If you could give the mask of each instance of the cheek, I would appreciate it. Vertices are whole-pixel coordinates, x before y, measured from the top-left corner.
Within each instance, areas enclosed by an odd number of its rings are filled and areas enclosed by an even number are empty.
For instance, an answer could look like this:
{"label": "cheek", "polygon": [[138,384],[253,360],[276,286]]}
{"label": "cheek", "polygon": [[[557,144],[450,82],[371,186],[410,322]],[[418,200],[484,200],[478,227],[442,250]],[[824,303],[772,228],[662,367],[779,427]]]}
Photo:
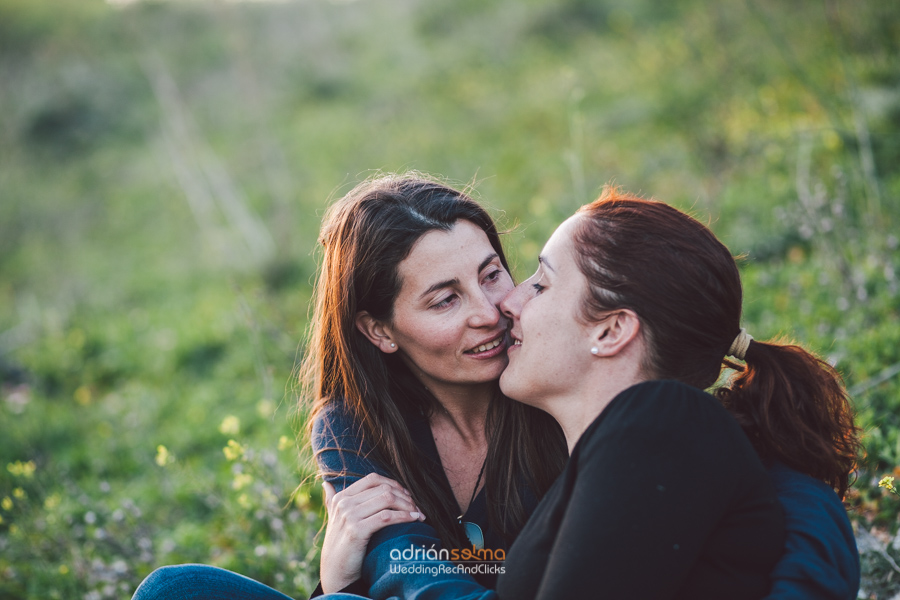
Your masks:
{"label": "cheek", "polygon": [[423,342],[422,347],[424,351],[430,355],[437,356],[444,356],[454,352],[456,348],[459,337],[454,330],[442,330],[433,328],[427,331],[428,336],[423,336]]}
{"label": "cheek", "polygon": [[491,303],[497,306],[499,306],[504,299],[508,297],[510,293],[515,289],[511,279],[507,276],[503,282],[499,282],[487,291],[486,294]]}
{"label": "cheek", "polygon": [[[552,314],[548,315],[544,314],[544,299],[539,295],[528,297],[523,295],[520,300],[522,301],[522,305],[520,313],[520,318],[523,334],[527,336],[540,337],[546,328],[549,316],[552,321]],[[515,291],[518,295],[519,290]]]}
{"label": "cheek", "polygon": [[401,346],[410,357],[437,355],[445,353],[455,348],[455,343],[459,338],[459,332],[452,322],[445,318],[430,318],[427,314],[415,319],[409,319],[396,323],[396,330]]}

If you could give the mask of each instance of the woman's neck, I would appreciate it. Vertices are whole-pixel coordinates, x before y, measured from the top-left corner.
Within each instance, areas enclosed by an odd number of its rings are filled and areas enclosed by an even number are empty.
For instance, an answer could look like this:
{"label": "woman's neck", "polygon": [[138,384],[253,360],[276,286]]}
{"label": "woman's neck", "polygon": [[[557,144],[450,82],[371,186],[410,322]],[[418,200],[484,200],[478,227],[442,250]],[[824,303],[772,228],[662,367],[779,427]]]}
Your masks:
{"label": "woman's neck", "polygon": [[596,377],[590,381],[586,380],[582,386],[571,395],[554,399],[542,408],[558,422],[565,436],[570,456],[578,441],[586,429],[602,412],[618,394],[643,380],[636,372]]}
{"label": "woman's neck", "polygon": [[448,481],[462,515],[467,511],[471,500],[475,497],[482,483],[479,473],[486,460],[488,449],[488,442],[485,426],[488,407],[496,387],[492,385],[472,388],[451,394],[435,394],[440,406],[430,417],[430,427],[439,456]]}
{"label": "woman's neck", "polygon": [[431,417],[432,428],[448,429],[454,432],[465,445],[474,446],[481,446],[486,444],[485,425],[488,407],[497,387],[492,383],[475,386],[462,386],[458,389],[444,390],[435,394],[439,404],[439,408]]}

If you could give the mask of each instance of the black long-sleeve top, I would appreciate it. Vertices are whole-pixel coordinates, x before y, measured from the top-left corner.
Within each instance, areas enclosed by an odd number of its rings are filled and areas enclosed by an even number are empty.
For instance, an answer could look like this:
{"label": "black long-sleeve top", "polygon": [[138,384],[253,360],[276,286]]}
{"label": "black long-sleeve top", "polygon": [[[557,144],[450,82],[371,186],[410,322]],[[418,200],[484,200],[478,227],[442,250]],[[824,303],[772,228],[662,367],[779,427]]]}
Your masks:
{"label": "black long-sleeve top", "polygon": [[519,600],[562,598],[626,598],[743,599],[762,598],[769,590],[769,574],[784,550],[784,518],[771,481],[749,441],[731,415],[710,395],[677,382],[656,381],[639,384],[619,394],[587,429],[577,443],[564,472],[547,493],[510,550],[497,589],[500,597]]}

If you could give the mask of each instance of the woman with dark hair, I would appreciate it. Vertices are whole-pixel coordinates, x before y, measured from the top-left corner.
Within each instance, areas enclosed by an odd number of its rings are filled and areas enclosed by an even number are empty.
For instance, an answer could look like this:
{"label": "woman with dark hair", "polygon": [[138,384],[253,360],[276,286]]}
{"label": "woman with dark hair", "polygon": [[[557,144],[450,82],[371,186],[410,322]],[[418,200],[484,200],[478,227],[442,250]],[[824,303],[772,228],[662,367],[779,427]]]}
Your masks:
{"label": "woman with dark hair", "polygon": [[[727,248],[702,224],[671,206],[609,190],[559,227],[545,246],[537,273],[505,298],[500,306],[512,322],[509,365],[501,377],[501,389],[510,397],[551,414],[562,427],[571,454],[564,471],[547,492],[508,553],[495,593],[462,574],[433,579],[391,575],[408,540],[373,539],[361,568],[374,598],[626,598],[854,598],[859,584],[859,566],[852,532],[841,504],[860,447],[849,401],[833,368],[796,345],[754,341],[740,326],[742,292],[738,270]],[[736,372],[713,396],[703,391],[718,382],[723,364]],[[341,513],[330,501],[329,511]]]}
{"label": "woman with dark hair", "polygon": [[[496,306],[514,286],[496,227],[484,209],[464,193],[417,174],[383,176],[363,182],[330,207],[324,219],[320,239],[323,251],[316,287],[311,333],[301,379],[306,397],[313,400],[310,417],[312,443],[333,511],[322,550],[322,590],[367,589],[358,579],[368,537],[408,544],[429,540],[446,548],[467,548],[473,543],[501,552],[508,547],[543,494],[561,471],[566,459],[565,441],[557,423],[543,412],[508,399],[499,390],[498,380],[506,362],[508,323]],[[158,568],[138,587],[135,600],[170,598],[240,598],[246,600],[285,600],[284,594],[234,573],[206,565],[181,565]],[[493,587],[497,573],[484,568],[477,581]]]}
{"label": "woman with dark hair", "polygon": [[[428,518],[428,524],[409,523],[379,532],[380,539],[391,537],[397,542],[436,535],[444,548],[464,548],[475,542],[494,550],[506,550],[538,500],[560,472],[566,456],[562,433],[547,414],[509,399],[499,392],[498,379],[506,364],[507,322],[496,306],[513,286],[496,227],[484,209],[465,194],[422,176],[385,176],[362,183],[329,208],[319,238],[323,249],[310,342],[302,379],[309,387],[305,397],[314,399],[310,420],[313,446],[330,499],[333,483],[340,489],[375,470],[401,484]],[[387,524],[411,520],[387,505],[394,499],[383,478],[369,477],[339,496],[341,518],[329,522],[322,554],[324,592],[338,591],[359,578],[359,553],[371,533]],[[479,580],[492,585],[495,574],[485,573]]]}

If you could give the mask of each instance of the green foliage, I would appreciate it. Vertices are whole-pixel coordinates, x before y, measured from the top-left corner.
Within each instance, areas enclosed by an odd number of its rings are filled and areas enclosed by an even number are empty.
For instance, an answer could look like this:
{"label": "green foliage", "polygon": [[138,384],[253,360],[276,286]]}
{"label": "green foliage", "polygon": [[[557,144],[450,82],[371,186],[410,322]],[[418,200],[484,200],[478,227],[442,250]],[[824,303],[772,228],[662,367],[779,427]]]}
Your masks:
{"label": "green foliage", "polygon": [[[297,597],[309,591],[316,572],[314,537],[320,526],[320,494],[311,481],[309,456],[298,460],[295,365],[302,354],[319,221],[329,201],[375,170],[421,169],[476,184],[477,195],[512,233],[506,238],[519,279],[531,270],[541,245],[558,223],[610,182],[677,204],[709,222],[735,253],[744,255],[745,324],[757,339],[786,334],[820,352],[843,372],[866,433],[866,450],[849,503],[864,539],[867,598],[886,598],[898,592],[882,550],[895,559],[899,503],[878,489],[877,480],[900,465],[900,368],[900,226],[900,13],[896,3],[677,2],[549,0],[245,3],[0,0],[0,397],[0,598],[125,597],[153,567],[185,560],[215,564],[247,574]],[[232,461],[222,452],[231,439],[245,451]],[[231,415],[240,422],[237,431],[222,424]]]}

